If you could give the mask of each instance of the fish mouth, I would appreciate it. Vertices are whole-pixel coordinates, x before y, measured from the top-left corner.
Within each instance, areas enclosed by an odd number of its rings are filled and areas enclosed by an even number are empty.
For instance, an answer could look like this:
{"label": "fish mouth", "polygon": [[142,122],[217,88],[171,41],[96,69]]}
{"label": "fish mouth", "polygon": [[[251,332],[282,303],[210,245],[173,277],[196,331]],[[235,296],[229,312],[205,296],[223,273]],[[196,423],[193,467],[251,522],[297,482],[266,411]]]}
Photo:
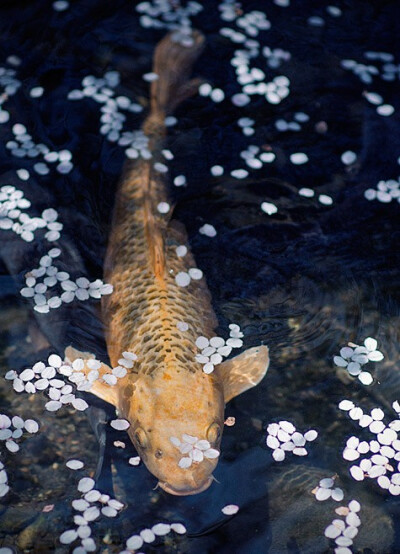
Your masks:
{"label": "fish mouth", "polygon": [[195,488],[185,488],[179,489],[175,488],[167,483],[159,481],[158,485],[165,491],[170,494],[178,496],[184,496],[198,494],[208,489],[214,479],[211,475],[204,484],[199,487]]}

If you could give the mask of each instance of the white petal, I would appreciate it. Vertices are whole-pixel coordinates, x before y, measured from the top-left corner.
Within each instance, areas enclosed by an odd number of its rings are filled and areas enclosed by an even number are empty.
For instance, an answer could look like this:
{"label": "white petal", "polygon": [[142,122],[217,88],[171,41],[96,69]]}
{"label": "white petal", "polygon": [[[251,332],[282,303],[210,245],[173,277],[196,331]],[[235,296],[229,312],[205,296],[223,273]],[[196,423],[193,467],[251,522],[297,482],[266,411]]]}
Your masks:
{"label": "white petal", "polygon": [[167,534],[171,531],[171,526],[168,524],[163,523],[159,523],[155,525],[151,529],[153,533],[158,536],[163,536]]}
{"label": "white petal", "polygon": [[381,352],[376,350],[377,351],[375,351],[368,353],[368,359],[371,361],[377,362],[381,361],[384,357],[382,353]]}
{"label": "white petal", "polygon": [[344,411],[348,411],[354,408],[354,403],[351,401],[347,400],[343,400],[339,403],[338,408]]}
{"label": "white petal", "polygon": [[210,445],[209,441],[203,439],[196,442],[195,447],[196,448],[200,450],[207,450],[209,449],[211,445]]}
{"label": "white petal", "polygon": [[279,440],[275,437],[271,435],[268,435],[266,442],[267,446],[273,449],[279,448],[280,444]]}
{"label": "white petal", "polygon": [[181,443],[179,439],[176,437],[170,437],[170,440],[173,445],[177,447],[179,447]]}
{"label": "white petal", "polygon": [[179,534],[184,534],[186,533],[186,529],[184,525],[180,523],[172,523],[171,525],[171,529],[175,532]]}
{"label": "white petal", "polygon": [[155,539],[156,538],[153,532],[149,529],[145,529],[140,532],[140,535],[144,542],[149,543],[153,542]]}
{"label": "white petal", "polygon": [[307,454],[307,450],[305,448],[295,447],[293,450],[293,454],[300,456],[306,456]]}
{"label": "white petal", "polygon": [[324,501],[330,498],[332,494],[332,492],[330,489],[326,488],[319,487],[317,490],[316,495],[315,493],[316,500],[320,501]]}
{"label": "white petal", "polygon": [[218,450],[211,448],[205,451],[204,452],[204,456],[207,458],[212,459],[217,458],[220,454]]}
{"label": "white petal", "polygon": [[79,492],[85,493],[93,489],[95,482],[92,478],[86,477],[80,480],[77,487]]}
{"label": "white petal", "polygon": [[339,502],[343,500],[344,496],[343,490],[339,488],[336,488],[332,490],[332,499]]}
{"label": "white petal", "polygon": [[320,480],[319,485],[320,487],[328,489],[328,488],[332,488],[332,487],[334,484],[334,479],[332,478],[324,478]]}
{"label": "white petal", "polygon": [[356,361],[353,361],[348,364],[347,369],[351,376],[356,376],[361,372],[361,368],[360,363]]}
{"label": "white petal", "polygon": [[377,341],[373,338],[369,337],[365,339],[364,344],[368,351],[375,351],[377,348]]}
{"label": "white petal", "polygon": [[126,543],[126,547],[130,550],[131,550],[135,551],[140,549],[143,544],[143,539],[138,535],[134,535],[127,539]]}
{"label": "white petal", "polygon": [[355,465],[350,468],[350,472],[352,476],[355,480],[360,481],[364,480],[364,473],[362,469],[358,466]]}
{"label": "white petal", "polygon": [[359,445],[360,441],[358,437],[352,436],[347,440],[346,445],[347,447],[353,449],[357,449],[357,448]]}
{"label": "white petal", "polygon": [[187,434],[183,434],[182,437],[183,441],[189,444],[195,444],[198,439],[198,438]]}
{"label": "white petal", "polygon": [[360,526],[361,522],[359,517],[356,513],[355,511],[350,511],[346,518],[346,522],[349,526],[356,527]]}
{"label": "white petal", "polygon": [[202,451],[197,449],[198,448],[194,448],[189,454],[189,455],[195,462],[199,462],[203,461],[204,457],[204,455]]}
{"label": "white petal", "polygon": [[82,461],[74,459],[73,459],[66,461],[66,466],[70,469],[74,470],[78,470],[84,467],[84,463]]}
{"label": "white petal", "polygon": [[334,539],[341,535],[341,530],[339,529],[335,526],[331,524],[325,530],[325,535],[327,538]]}
{"label": "white petal", "polygon": [[231,504],[223,507],[221,511],[226,515],[231,515],[236,514],[239,510],[239,506],[232,504]]}
{"label": "white petal", "polygon": [[112,427],[117,430],[125,430],[129,428],[130,427],[130,423],[127,420],[123,419],[115,419],[117,420],[112,420],[110,423],[111,427]]}
{"label": "white petal", "polygon": [[315,430],[311,429],[304,434],[304,438],[309,442],[314,441],[318,436],[318,432]]}
{"label": "white petal", "polygon": [[343,452],[343,458],[349,461],[353,461],[359,458],[360,456],[359,452],[356,450],[352,448],[345,448]]}
{"label": "white petal", "polygon": [[350,358],[353,354],[354,352],[352,348],[348,347],[343,347],[340,351],[340,356],[345,359]]}
{"label": "white petal", "polygon": [[62,544],[69,544],[73,542],[78,536],[77,531],[73,529],[65,531],[61,534],[59,539]]}
{"label": "white petal", "polygon": [[295,426],[290,422],[285,420],[279,422],[280,427],[285,431],[290,434],[293,434],[296,430]]}
{"label": "white petal", "polygon": [[348,363],[346,360],[339,356],[335,356],[333,360],[336,366],[341,367],[347,367]]}
{"label": "white petal", "polygon": [[181,443],[179,447],[179,449],[182,454],[186,454],[192,451],[193,447],[193,445],[186,443]]}
{"label": "white petal", "polygon": [[189,457],[184,457],[179,460],[178,466],[183,469],[188,468],[192,465],[192,459]]}

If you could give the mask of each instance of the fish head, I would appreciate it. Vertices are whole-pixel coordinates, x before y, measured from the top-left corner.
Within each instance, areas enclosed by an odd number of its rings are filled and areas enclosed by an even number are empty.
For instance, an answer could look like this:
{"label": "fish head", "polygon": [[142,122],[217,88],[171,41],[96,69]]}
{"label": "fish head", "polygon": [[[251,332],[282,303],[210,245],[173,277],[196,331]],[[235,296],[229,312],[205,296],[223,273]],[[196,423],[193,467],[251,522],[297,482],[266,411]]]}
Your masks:
{"label": "fish head", "polygon": [[200,493],[208,488],[214,479],[212,474],[218,462],[223,425],[224,405],[223,391],[217,380],[209,375],[203,374],[197,381],[195,389],[191,385],[191,378],[181,386],[175,382],[172,388],[146,383],[138,386],[136,398],[132,403],[128,418],[131,424],[128,432],[142,460],[152,474],[158,478],[160,487],[170,494],[179,495],[188,495]]}

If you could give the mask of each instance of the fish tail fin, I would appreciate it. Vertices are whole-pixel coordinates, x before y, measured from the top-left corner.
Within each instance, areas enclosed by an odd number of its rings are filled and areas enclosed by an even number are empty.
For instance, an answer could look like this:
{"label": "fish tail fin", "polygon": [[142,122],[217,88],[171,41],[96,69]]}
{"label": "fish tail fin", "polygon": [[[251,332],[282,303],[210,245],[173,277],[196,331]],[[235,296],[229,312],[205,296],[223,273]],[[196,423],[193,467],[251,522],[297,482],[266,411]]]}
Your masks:
{"label": "fish tail fin", "polygon": [[201,83],[200,79],[189,80],[190,75],[193,65],[203,49],[204,45],[204,34],[194,29],[184,42],[178,42],[176,32],[169,33],[158,45],[154,53],[153,66],[153,71],[158,77],[151,85],[151,111],[155,114],[159,114],[166,115],[173,112],[176,107],[184,100],[197,92],[198,88]]}

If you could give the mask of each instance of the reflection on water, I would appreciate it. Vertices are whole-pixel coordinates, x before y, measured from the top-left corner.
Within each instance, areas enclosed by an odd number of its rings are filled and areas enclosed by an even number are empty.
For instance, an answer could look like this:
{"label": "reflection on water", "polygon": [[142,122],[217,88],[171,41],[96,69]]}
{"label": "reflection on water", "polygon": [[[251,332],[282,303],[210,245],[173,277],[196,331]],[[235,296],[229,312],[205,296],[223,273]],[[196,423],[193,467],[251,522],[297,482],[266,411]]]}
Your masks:
{"label": "reflection on water", "polygon": [[[11,439],[20,449],[13,453],[6,420],[1,420],[0,459],[7,471],[0,474],[0,546],[27,552],[71,552],[82,540],[90,552],[92,536],[100,552],[123,552],[128,537],[143,534],[126,546],[148,552],[326,552],[394,552],[398,550],[399,441],[396,403],[399,398],[398,202],[396,181],[398,177],[398,52],[394,40],[399,8],[395,2],[343,2],[327,7],[311,1],[296,3],[277,1],[215,4],[206,0],[188,16],[206,35],[207,47],[194,72],[211,85],[184,104],[170,121],[168,147],[174,157],[168,163],[176,219],[185,224],[197,266],[205,273],[219,323],[218,334],[227,339],[231,322],[241,326],[245,349],[263,343],[270,347],[271,367],[260,385],[229,402],[225,415],[235,417],[235,426],[225,426],[215,483],[204,493],[191,497],[172,497],[157,487],[124,432],[113,429],[114,409],[87,393],[76,394],[91,407],[82,413],[72,399],[55,412],[45,410],[48,392],[15,393],[11,378],[0,380],[1,413],[39,422],[40,429]],[[168,8],[170,16],[146,14],[146,3],[107,2],[84,0],[52,8],[52,3],[3,3],[1,10],[0,102],[1,168],[1,190],[1,292],[0,333],[2,375],[23,371],[54,353],[61,354],[69,343],[108,361],[96,297],[111,292],[104,286],[102,265],[116,185],[124,158],[146,154],[146,138],[138,130],[148,107],[148,84],[153,48],[173,20],[187,28],[185,17]],[[63,532],[76,529],[87,505],[72,503],[91,491],[77,491],[79,479],[94,476],[102,498],[92,491],[88,530],[70,544],[71,534],[58,541]],[[301,434],[313,428],[319,435],[306,444],[307,455],[295,455],[294,448],[304,448],[300,436],[281,435],[275,449],[266,443],[269,424],[289,421]],[[363,359],[369,352],[340,352],[349,342],[362,346],[368,337],[375,339],[384,359]],[[317,492],[327,477],[344,495]],[[48,288],[19,294],[32,277]],[[83,460],[84,468],[73,470],[65,465],[68,460]],[[239,505],[238,514],[226,515],[220,510],[228,505]],[[54,275],[25,273],[55,266]],[[372,385],[357,376],[364,369],[372,374]],[[358,512],[348,508],[353,499],[361,505]],[[61,379],[56,370],[48,379]],[[333,361],[340,354],[346,363]]]}

